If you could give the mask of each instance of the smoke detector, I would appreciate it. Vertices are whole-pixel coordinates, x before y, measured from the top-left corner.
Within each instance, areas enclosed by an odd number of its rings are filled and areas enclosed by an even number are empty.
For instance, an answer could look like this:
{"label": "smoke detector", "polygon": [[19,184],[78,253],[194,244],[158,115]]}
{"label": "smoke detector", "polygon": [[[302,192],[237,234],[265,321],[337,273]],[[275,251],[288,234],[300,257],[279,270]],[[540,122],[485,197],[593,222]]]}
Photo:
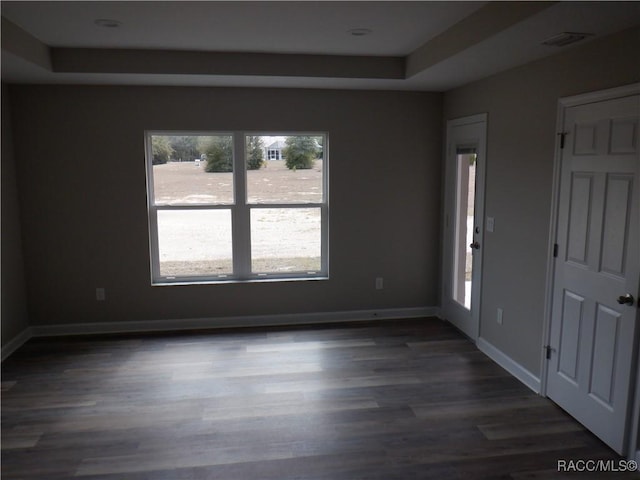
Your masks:
{"label": "smoke detector", "polygon": [[566,32],[562,32],[549,38],[542,42],[543,45],[558,47],[562,47],[573,43],[581,41],[595,34],[590,33]]}

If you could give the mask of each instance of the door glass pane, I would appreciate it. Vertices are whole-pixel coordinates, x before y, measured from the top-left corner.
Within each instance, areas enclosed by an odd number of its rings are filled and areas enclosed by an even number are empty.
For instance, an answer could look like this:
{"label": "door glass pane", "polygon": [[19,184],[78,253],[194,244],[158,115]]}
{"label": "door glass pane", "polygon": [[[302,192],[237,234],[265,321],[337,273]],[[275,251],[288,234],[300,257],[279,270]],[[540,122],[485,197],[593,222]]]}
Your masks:
{"label": "door glass pane", "polygon": [[474,148],[459,149],[456,157],[457,165],[456,200],[456,216],[454,222],[454,247],[453,284],[452,288],[453,294],[453,299],[461,305],[470,310],[471,306],[473,251],[470,246],[473,242],[475,186],[476,176],[476,154]]}
{"label": "door glass pane", "polygon": [[152,151],[154,201],[156,205],[200,204],[232,204],[234,200],[233,187],[233,141],[230,135],[205,136],[199,135],[151,135]]}
{"label": "door glass pane", "polygon": [[247,181],[247,195],[248,203],[275,203],[282,204],[323,203],[323,164],[325,135],[309,135],[257,136],[247,135],[245,139],[246,145]]}
{"label": "door glass pane", "polygon": [[231,274],[233,270],[232,261],[231,210],[161,210],[157,212],[160,271],[160,275],[165,277],[188,276],[214,276]]}
{"label": "door glass pane", "polygon": [[321,270],[321,208],[252,208],[251,213],[251,239],[252,273],[316,272]]}

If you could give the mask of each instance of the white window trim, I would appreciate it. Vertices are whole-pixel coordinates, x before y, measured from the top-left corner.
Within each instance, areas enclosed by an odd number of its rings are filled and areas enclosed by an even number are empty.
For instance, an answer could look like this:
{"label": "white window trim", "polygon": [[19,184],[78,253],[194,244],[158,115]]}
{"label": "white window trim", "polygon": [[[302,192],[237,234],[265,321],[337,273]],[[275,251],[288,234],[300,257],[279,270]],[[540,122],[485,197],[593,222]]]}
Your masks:
{"label": "white window trim", "polygon": [[[327,132],[300,132],[210,131],[149,130],[144,132],[145,138],[146,186],[148,218],[151,285],[158,286],[200,284],[314,280],[324,280],[329,278],[328,244],[329,236],[329,171],[328,166],[329,136]],[[224,204],[203,204],[155,205],[153,174],[152,135],[189,136],[233,136],[233,184],[234,199],[232,203]],[[247,178],[245,140],[247,136],[324,136],[322,164],[323,202],[317,203],[247,203]],[[195,276],[160,276],[160,264],[158,230],[158,210],[201,210],[227,210],[231,212],[232,226],[233,273],[229,275]],[[251,273],[251,244],[250,215],[252,209],[276,209],[279,208],[319,208],[321,217],[321,269],[313,272]]]}

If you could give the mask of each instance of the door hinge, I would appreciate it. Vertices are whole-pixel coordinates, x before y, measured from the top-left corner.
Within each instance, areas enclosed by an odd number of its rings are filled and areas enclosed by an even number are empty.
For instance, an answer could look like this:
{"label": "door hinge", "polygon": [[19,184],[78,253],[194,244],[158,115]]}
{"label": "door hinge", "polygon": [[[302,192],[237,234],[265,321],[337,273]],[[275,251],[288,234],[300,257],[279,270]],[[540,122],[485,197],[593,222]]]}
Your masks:
{"label": "door hinge", "polygon": [[551,357],[552,351],[556,351],[549,345],[547,345],[543,348],[545,348],[545,355],[547,360],[551,359]]}
{"label": "door hinge", "polygon": [[558,250],[559,248],[557,243],[555,243],[553,249],[553,257],[556,258],[557,258],[558,254]]}
{"label": "door hinge", "polygon": [[560,149],[564,149],[566,136],[569,133],[567,132],[559,132],[561,133],[556,134],[560,136]]}

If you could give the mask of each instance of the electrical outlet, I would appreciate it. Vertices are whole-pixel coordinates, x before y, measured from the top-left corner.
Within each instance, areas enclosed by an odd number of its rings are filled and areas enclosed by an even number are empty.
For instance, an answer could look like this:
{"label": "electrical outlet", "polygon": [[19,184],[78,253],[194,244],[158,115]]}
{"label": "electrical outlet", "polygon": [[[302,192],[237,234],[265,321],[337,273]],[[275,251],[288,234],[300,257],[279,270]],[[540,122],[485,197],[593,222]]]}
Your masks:
{"label": "electrical outlet", "polygon": [[503,323],[503,310],[502,308],[498,308],[497,311],[497,323],[500,325],[504,324]]}
{"label": "electrical outlet", "polygon": [[105,301],[106,297],[106,293],[105,288],[99,287],[97,288],[96,289],[96,300],[99,301]]}
{"label": "electrical outlet", "polygon": [[375,281],[375,288],[378,290],[380,290],[384,288],[383,285],[383,277],[377,277]]}

